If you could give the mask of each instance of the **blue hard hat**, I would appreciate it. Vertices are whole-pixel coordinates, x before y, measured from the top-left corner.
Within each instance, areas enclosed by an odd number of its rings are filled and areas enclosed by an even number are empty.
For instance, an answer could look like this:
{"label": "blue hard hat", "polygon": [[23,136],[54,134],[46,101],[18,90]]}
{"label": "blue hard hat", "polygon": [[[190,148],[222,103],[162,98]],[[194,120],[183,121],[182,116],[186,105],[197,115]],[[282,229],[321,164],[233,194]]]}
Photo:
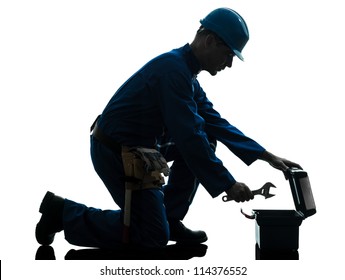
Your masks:
{"label": "blue hard hat", "polygon": [[244,20],[238,13],[231,9],[227,8],[218,8],[207,15],[204,19],[200,20],[200,22],[204,28],[212,31],[220,37],[232,50],[239,59],[244,60],[241,53],[244,47],[249,39],[249,32],[246,24]]}

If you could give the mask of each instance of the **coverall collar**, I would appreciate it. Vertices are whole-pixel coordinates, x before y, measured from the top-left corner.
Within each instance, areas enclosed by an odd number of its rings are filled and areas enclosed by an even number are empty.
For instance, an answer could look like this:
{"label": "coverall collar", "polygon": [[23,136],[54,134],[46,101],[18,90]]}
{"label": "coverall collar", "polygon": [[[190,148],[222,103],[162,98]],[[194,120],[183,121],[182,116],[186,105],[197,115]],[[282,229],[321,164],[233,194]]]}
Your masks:
{"label": "coverall collar", "polygon": [[185,57],[190,70],[194,78],[199,74],[201,70],[201,66],[199,62],[193,52],[191,46],[190,48],[190,44],[186,44],[183,48],[184,54]]}

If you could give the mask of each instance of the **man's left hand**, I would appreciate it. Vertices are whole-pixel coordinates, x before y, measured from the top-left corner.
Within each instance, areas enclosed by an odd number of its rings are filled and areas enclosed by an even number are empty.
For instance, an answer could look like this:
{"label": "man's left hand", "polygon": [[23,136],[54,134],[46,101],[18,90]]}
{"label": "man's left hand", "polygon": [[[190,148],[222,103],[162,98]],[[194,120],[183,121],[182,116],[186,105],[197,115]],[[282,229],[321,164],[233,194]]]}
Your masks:
{"label": "man's left hand", "polygon": [[261,159],[267,162],[273,167],[279,170],[283,171],[283,172],[292,167],[295,167],[301,169],[303,168],[298,164],[294,162],[288,160],[277,156],[267,151],[264,151],[264,152],[260,158]]}

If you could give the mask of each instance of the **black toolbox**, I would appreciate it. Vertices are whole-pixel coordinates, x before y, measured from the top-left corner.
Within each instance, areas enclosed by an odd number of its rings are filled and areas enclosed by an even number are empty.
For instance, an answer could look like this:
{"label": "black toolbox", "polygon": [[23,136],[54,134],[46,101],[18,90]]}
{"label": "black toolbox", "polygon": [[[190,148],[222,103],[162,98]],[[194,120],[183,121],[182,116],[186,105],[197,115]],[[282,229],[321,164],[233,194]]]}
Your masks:
{"label": "black toolbox", "polygon": [[307,172],[300,169],[292,168],[285,172],[286,179],[289,180],[290,185],[296,210],[253,210],[256,223],[255,228],[256,242],[260,250],[279,251],[298,250],[299,246],[299,227],[304,219],[316,213],[316,208]]}

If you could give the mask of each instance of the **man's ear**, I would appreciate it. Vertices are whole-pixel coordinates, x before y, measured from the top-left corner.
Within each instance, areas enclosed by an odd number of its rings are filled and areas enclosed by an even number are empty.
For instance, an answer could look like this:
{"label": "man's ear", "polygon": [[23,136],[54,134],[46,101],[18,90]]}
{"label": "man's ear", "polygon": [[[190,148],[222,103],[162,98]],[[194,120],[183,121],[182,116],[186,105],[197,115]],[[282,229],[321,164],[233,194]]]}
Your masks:
{"label": "man's ear", "polygon": [[205,38],[204,44],[205,48],[209,48],[215,46],[216,44],[216,40],[213,34],[208,34]]}

